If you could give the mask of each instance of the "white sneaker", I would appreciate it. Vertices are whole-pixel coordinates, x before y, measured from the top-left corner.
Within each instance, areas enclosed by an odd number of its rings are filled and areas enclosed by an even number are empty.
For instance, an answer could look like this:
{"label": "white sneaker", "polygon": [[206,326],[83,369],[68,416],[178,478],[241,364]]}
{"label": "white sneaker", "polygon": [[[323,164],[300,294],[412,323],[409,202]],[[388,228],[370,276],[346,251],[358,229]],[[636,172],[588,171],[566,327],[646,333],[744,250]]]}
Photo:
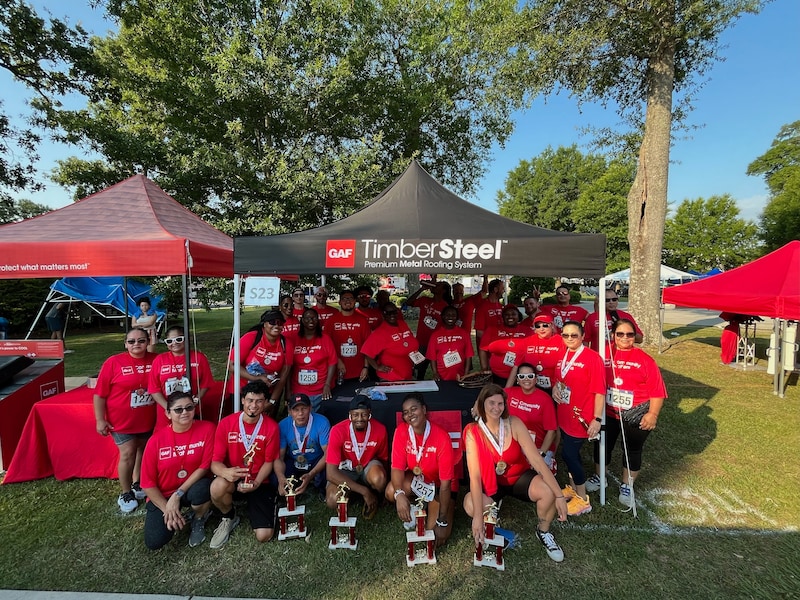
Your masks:
{"label": "white sneaker", "polygon": [[240,519],[237,515],[232,518],[222,518],[211,539],[209,547],[212,549],[216,549],[221,547],[228,542],[231,533],[240,522]]}
{"label": "white sneaker", "polygon": [[[601,486],[601,481],[599,475],[593,473],[585,482],[586,492],[595,492],[599,490]],[[606,486],[607,488],[607,481]]]}
{"label": "white sneaker", "polygon": [[537,526],[536,535],[545,548],[549,558],[556,562],[562,562],[564,559],[564,552],[554,539],[553,535],[550,531],[546,532],[542,532]]}
{"label": "white sneaker", "polygon": [[118,500],[118,505],[123,514],[128,514],[136,510],[139,505],[132,491],[128,491],[123,493],[119,495]]}
{"label": "white sneaker", "polygon": [[632,486],[623,483],[620,487],[619,502],[628,507],[632,507],[634,503],[633,493]]}
{"label": "white sneaker", "polygon": [[137,481],[132,483],[131,490],[134,494],[134,495],[137,500],[144,500],[146,497],[146,493],[142,489],[139,481]]}

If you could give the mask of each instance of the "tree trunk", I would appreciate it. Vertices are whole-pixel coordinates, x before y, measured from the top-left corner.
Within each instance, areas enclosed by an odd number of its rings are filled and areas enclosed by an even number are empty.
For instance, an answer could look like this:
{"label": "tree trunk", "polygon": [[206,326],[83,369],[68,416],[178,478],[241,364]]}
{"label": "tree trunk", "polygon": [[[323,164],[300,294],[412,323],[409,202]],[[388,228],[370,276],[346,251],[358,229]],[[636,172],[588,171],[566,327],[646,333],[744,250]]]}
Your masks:
{"label": "tree trunk", "polygon": [[672,115],[672,98],[674,75],[674,43],[664,43],[656,54],[651,58],[648,66],[647,85],[648,90],[643,141],[640,150],[637,173],[628,197],[629,242],[631,263],[629,309],[645,334],[645,345],[657,346],[661,338],[659,314],[660,304],[660,269],[664,231],[667,212],[667,194]]}

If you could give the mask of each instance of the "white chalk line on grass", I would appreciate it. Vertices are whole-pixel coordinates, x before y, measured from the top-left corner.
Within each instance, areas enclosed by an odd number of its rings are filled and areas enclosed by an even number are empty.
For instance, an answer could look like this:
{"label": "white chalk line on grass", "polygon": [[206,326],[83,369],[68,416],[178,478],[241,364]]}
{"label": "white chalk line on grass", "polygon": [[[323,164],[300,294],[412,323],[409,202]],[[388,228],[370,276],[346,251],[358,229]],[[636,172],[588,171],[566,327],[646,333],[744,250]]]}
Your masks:
{"label": "white chalk line on grass", "polygon": [[[729,489],[725,488],[717,492],[707,490],[700,492],[689,488],[679,489],[657,488],[636,493],[634,489],[637,510],[650,522],[651,526],[633,525],[577,524],[573,519],[567,526],[589,530],[605,530],[643,532],[655,532],[671,535],[686,535],[700,533],[710,533],[735,536],[744,535],[771,535],[796,532],[800,530],[797,526],[780,526],[778,522],[744,501]],[[684,514],[694,515],[698,525],[679,526],[668,523],[657,516],[653,510],[654,506],[678,509]],[[616,499],[613,494],[608,493],[615,486],[609,485],[606,496],[607,506],[612,509]],[[754,519],[762,522],[765,529],[755,529],[747,524]],[[624,509],[618,504],[617,511],[630,513],[632,521],[635,521],[631,509]],[[609,475],[608,480],[619,485],[619,479]]]}

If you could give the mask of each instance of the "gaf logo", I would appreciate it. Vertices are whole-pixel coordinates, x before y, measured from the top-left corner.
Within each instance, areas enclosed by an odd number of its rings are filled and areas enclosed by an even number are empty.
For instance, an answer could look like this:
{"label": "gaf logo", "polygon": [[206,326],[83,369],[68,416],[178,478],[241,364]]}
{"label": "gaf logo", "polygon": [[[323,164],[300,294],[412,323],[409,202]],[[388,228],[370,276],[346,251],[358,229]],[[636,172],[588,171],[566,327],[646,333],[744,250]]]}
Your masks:
{"label": "gaf logo", "polygon": [[355,268],[355,258],[356,240],[328,240],[326,244],[326,268]]}
{"label": "gaf logo", "polygon": [[58,382],[48,382],[40,386],[40,395],[41,399],[49,398],[58,394]]}

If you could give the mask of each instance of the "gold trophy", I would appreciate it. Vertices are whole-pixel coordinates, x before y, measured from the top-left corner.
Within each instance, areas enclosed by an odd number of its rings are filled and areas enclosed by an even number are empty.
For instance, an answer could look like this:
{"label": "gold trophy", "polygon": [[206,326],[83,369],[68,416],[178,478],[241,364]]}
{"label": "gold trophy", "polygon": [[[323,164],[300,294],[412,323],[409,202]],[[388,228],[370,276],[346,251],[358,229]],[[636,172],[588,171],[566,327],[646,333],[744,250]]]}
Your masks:
{"label": "gold trophy", "polygon": [[247,490],[254,488],[253,479],[253,475],[251,471],[251,467],[254,461],[256,453],[258,449],[257,443],[253,443],[251,447],[243,456],[242,462],[244,467],[248,469],[248,471],[243,480],[239,485],[240,489]]}

